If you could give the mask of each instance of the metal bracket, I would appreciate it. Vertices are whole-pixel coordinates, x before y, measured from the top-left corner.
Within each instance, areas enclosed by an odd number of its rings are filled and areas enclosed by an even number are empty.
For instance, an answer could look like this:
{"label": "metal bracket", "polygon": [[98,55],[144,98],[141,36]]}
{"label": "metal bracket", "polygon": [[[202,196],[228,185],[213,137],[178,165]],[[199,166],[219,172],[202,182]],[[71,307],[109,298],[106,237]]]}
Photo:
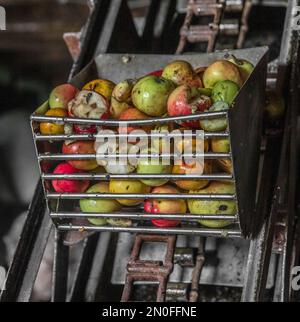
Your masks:
{"label": "metal bracket", "polygon": [[[127,273],[121,301],[126,302],[130,301],[133,291],[134,282],[139,281],[147,281],[158,282],[159,285],[156,296],[156,301],[160,302],[164,301],[166,290],[168,276],[173,271],[173,258],[176,239],[176,236],[150,235],[137,235],[135,240],[130,259],[127,265]],[[142,246],[144,242],[166,242],[167,248],[164,261],[158,261],[140,260],[139,257]]]}

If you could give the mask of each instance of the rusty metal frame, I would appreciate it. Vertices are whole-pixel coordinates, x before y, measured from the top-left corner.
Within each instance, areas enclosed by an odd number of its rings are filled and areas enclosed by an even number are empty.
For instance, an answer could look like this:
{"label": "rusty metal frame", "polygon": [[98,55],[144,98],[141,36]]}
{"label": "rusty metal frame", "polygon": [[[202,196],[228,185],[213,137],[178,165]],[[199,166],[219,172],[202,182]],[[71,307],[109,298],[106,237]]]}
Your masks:
{"label": "rusty metal frame", "polygon": [[[159,285],[156,296],[156,301],[160,302],[164,301],[166,290],[168,276],[173,271],[173,257],[176,239],[175,235],[170,236],[154,235],[142,235],[140,234],[136,236],[130,259],[127,266],[127,273],[121,301],[126,302],[130,301],[133,291],[133,286],[135,281],[147,281],[158,282]],[[167,246],[166,254],[163,262],[159,261],[150,261],[140,260],[139,257],[143,242],[164,242]]]}

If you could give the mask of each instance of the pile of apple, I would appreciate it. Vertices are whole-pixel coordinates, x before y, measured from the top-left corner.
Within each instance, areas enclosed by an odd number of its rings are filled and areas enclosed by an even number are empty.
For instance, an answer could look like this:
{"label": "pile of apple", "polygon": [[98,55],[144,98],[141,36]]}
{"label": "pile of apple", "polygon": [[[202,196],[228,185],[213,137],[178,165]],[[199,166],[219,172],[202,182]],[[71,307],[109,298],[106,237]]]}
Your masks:
{"label": "pile of apple", "polygon": [[[186,61],[172,61],[163,70],[154,72],[138,79],[126,79],[117,84],[105,79],[92,80],[80,90],[70,84],[64,84],[57,87],[51,92],[48,102],[47,116],[64,116],[80,118],[101,119],[111,118],[120,120],[149,119],[155,117],[188,115],[201,112],[226,110],[230,108],[240,88],[253,70],[253,66],[250,62],[230,56],[225,59],[216,61],[206,68],[195,69]],[[175,180],[169,183],[167,179],[147,179],[143,180],[114,180],[93,184],[86,180],[52,180],[53,190],[59,193],[130,193],[134,194],[147,193],[208,193],[234,193],[234,185],[230,182],[222,182],[202,180]],[[78,202],[82,212],[104,213],[120,211],[122,207],[132,207],[143,203],[145,212],[154,214],[185,213],[215,215],[230,215],[236,213],[236,205],[234,201],[186,200],[157,199],[148,200],[132,199],[83,199]],[[172,165],[152,164],[146,159],[139,159],[137,165],[112,165],[107,162],[99,165],[96,160],[74,160],[58,164],[53,171],[54,174],[66,174],[88,172],[104,172],[118,174],[123,174],[135,172],[139,174],[161,174],[165,173],[184,174],[192,173],[193,164]],[[84,134],[97,133],[99,127],[92,125],[75,125],[44,122],[40,124],[40,134]],[[227,126],[226,119],[207,119],[178,122],[177,127],[181,129],[190,128],[202,129],[206,131],[224,131]],[[62,154],[76,154],[95,153],[95,141],[65,141],[62,146]],[[231,174],[232,166],[230,160],[205,160],[204,173],[212,173],[216,167]],[[226,139],[213,139],[209,142],[205,140],[205,151],[222,152],[229,152],[231,143]],[[90,222],[95,225],[115,225],[130,226],[132,220],[101,218],[89,218]],[[210,227],[224,227],[231,222],[219,220],[198,220],[202,225]],[[151,221],[155,225],[161,227],[177,226],[181,221],[156,219]],[[170,124],[160,126],[145,126],[141,128],[147,132],[169,129]],[[128,127],[120,126],[113,129],[119,133],[130,132],[138,127]],[[146,152],[161,152],[161,142],[158,138],[154,150],[147,148]],[[117,146],[112,148],[114,153],[118,151]]]}

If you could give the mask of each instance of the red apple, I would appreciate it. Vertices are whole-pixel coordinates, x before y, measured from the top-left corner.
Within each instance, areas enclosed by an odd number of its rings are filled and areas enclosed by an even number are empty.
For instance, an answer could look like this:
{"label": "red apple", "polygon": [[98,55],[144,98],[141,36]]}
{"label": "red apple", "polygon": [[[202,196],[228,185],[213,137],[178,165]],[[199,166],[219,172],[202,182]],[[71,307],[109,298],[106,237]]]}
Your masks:
{"label": "red apple", "polygon": [[[121,114],[119,118],[121,120],[138,120],[149,119],[149,116],[148,116],[139,110],[135,108],[129,108],[124,111]],[[141,129],[147,132],[149,132],[150,131],[152,127],[150,126],[119,126],[119,130],[118,128],[119,133],[130,133],[134,130],[138,130]]]}
{"label": "red apple", "polygon": [[[187,85],[181,85],[176,88],[170,95],[167,102],[168,112],[168,116],[174,116],[189,115],[194,114],[198,112],[202,112],[207,109],[211,106],[211,100],[208,96],[200,94],[199,90],[195,87],[191,87]],[[193,127],[199,127],[199,120],[192,121],[182,122],[182,126]]]}
{"label": "red apple", "polygon": [[148,77],[148,75],[151,76],[155,76],[160,77],[162,75],[163,71],[164,70],[155,70],[157,71],[153,71],[147,75]]}
{"label": "red apple", "polygon": [[[184,214],[187,210],[187,206],[185,200],[181,199],[174,200],[170,199],[149,199],[144,201],[144,208],[145,212],[155,214],[160,214],[177,213]],[[170,193],[177,194],[180,192],[176,188],[170,185],[164,185],[162,186],[156,187],[152,189],[151,193],[161,193],[166,194]],[[153,219],[152,222],[155,226],[162,227],[173,227],[178,225],[181,222],[177,220]]]}
{"label": "red apple", "polygon": [[[63,179],[61,180],[54,180],[52,181],[52,185],[54,189],[57,193],[77,193],[85,192],[87,189],[89,185],[89,181],[87,180],[77,181],[79,180],[69,180]],[[64,162],[66,163],[61,163],[55,168],[53,173],[56,174],[69,174],[82,173],[82,171],[78,170],[68,163]]]}
{"label": "red apple", "polygon": [[[62,152],[65,154],[95,154],[94,142],[92,141],[76,141],[76,142],[68,144],[64,143],[62,148]],[[68,161],[68,163],[72,165],[75,168],[81,170],[92,170],[98,167],[98,165],[95,158],[90,160],[76,160]]]}
{"label": "red apple", "polygon": [[68,104],[76,95],[79,91],[77,88],[70,84],[63,84],[54,88],[50,94],[49,99],[49,104],[50,108],[62,108],[66,109],[68,105]]}

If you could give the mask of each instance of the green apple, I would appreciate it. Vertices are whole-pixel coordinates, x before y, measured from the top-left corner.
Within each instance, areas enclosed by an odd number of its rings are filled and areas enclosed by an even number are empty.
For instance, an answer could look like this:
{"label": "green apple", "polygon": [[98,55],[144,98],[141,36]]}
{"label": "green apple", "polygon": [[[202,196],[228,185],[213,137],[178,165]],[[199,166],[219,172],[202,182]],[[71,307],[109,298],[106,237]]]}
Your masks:
{"label": "green apple", "polygon": [[132,93],[132,99],[134,106],[138,108],[141,111],[150,116],[161,116],[167,112],[167,100],[170,93],[174,90],[175,86],[173,82],[164,78],[150,75],[140,79],[133,88]]}
{"label": "green apple", "polygon": [[[189,199],[188,202],[188,207],[191,214],[202,215],[200,214],[215,215],[235,215],[237,211],[236,201],[211,200]],[[234,184],[230,182],[222,182],[212,181],[210,185],[203,189],[195,191],[190,191],[190,193],[209,194],[235,194],[235,189]],[[215,228],[223,228],[233,223],[231,221],[221,220],[211,220],[199,220],[199,223],[206,227]]]}
{"label": "green apple", "polygon": [[[227,120],[225,116],[221,118],[204,119],[200,120],[200,125],[203,130],[211,132],[220,131],[222,131],[226,129],[227,125]],[[208,112],[224,111],[229,109],[229,105],[225,102],[217,101],[208,109]]]}
{"label": "green apple", "polygon": [[247,60],[243,59],[239,59],[235,57],[235,56],[231,54],[232,55],[228,55],[228,61],[232,62],[234,64],[238,67],[243,80],[245,82],[254,69],[254,65],[250,62]]}
{"label": "green apple", "polygon": [[231,105],[239,91],[239,86],[235,83],[229,80],[224,80],[226,81],[220,81],[216,83],[212,89],[211,100],[212,98],[213,103],[220,101],[226,102],[229,105]]}
{"label": "green apple", "polygon": [[[82,212],[103,213],[117,212],[121,209],[121,205],[115,200],[109,199],[80,199],[80,208]],[[89,193],[109,193],[109,184],[106,182],[100,182],[90,187],[86,192]],[[105,218],[87,218],[91,223],[95,225],[105,225],[107,221]]]}
{"label": "green apple", "polygon": [[[162,164],[162,160],[158,160],[158,159],[151,160],[151,158],[145,158],[143,157],[138,159],[137,172],[139,174],[156,174],[171,173],[172,171],[172,166],[169,164],[165,164],[167,165]],[[141,180],[143,183],[149,186],[160,186],[168,182],[168,179],[144,179],[146,180]],[[141,154],[154,154],[158,153],[158,150],[152,149],[141,150]]]}

